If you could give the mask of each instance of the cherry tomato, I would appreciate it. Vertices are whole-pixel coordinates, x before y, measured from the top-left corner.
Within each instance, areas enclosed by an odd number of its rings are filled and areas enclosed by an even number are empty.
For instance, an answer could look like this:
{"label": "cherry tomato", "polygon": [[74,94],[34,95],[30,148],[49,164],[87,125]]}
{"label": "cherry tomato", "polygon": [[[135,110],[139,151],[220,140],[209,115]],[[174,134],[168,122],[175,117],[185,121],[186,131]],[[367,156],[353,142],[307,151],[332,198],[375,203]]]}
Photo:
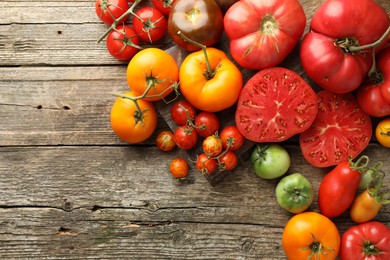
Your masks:
{"label": "cherry tomato", "polygon": [[340,235],[336,226],[330,219],[316,212],[305,212],[294,215],[286,224],[282,237],[282,242],[283,248],[289,260],[315,259],[320,260],[333,260],[337,257],[340,247]]}
{"label": "cherry tomato", "polygon": [[119,60],[130,60],[141,48],[139,45],[139,40],[131,26],[125,25],[119,25],[113,30],[109,33],[106,39],[106,43],[107,49],[111,56]]}
{"label": "cherry tomato", "polygon": [[219,171],[228,171],[232,170],[237,167],[238,162],[238,158],[235,152],[230,150],[225,153],[219,156],[217,160],[218,163]]}
{"label": "cherry tomato", "polygon": [[197,156],[196,164],[196,168],[203,174],[212,174],[216,171],[217,167],[217,160],[208,158],[206,154],[205,153],[201,153],[201,154]]}
{"label": "cherry tomato", "polygon": [[143,95],[147,91],[148,91],[144,99],[150,101],[154,101],[162,99],[172,92],[177,85],[179,75],[176,61],[169,53],[157,48],[147,48],[138,52],[130,61],[127,68],[127,72],[126,76],[129,87],[135,95],[139,96]]}
{"label": "cherry tomato", "polygon": [[167,23],[166,19],[162,13],[156,9],[149,6],[141,8],[137,11],[133,17],[133,26],[135,31],[140,39],[146,42],[154,43],[160,40],[164,37],[167,30]]}
{"label": "cherry tomato", "polygon": [[[152,103],[141,99],[137,101],[139,107],[142,112],[140,113],[137,109],[137,107],[133,101],[129,99],[118,97],[115,101],[111,109],[110,120],[112,128],[115,134],[124,141],[130,143],[138,143],[144,141],[150,137],[153,133],[156,128],[157,124],[157,116],[156,111]],[[134,97],[134,95],[132,92],[128,92],[123,95]]]}
{"label": "cherry tomato", "polygon": [[244,142],[244,138],[242,134],[241,134],[236,126],[232,125],[231,126],[227,126],[223,128],[219,136],[222,140],[224,149],[235,150],[239,149],[243,144]]}
{"label": "cherry tomato", "polygon": [[216,157],[222,153],[223,146],[222,141],[220,138],[215,135],[210,135],[212,136],[209,136],[204,139],[202,144],[203,152],[210,158]]}
{"label": "cherry tomato", "polygon": [[188,174],[188,164],[186,160],[182,158],[176,158],[172,160],[170,164],[170,172],[172,176],[178,179],[182,179],[186,177]]}
{"label": "cherry tomato", "polygon": [[152,0],[152,3],[156,9],[158,9],[163,15],[168,16],[170,13],[172,6],[172,5],[175,0]]}
{"label": "cherry tomato", "polygon": [[384,119],[377,124],[375,132],[376,138],[379,143],[385,147],[390,148],[390,118],[385,118],[387,119]]}
{"label": "cherry tomato", "polygon": [[170,113],[172,120],[179,126],[188,124],[189,119],[192,123],[195,118],[196,114],[196,110],[194,106],[192,106],[189,102],[185,101],[180,101],[176,102],[171,106]]}
{"label": "cherry tomato", "polygon": [[[118,18],[123,14],[129,9],[129,6],[127,0],[96,0],[95,6],[95,10],[97,15],[102,22],[108,25],[111,25],[114,21],[114,19]],[[128,16],[125,16],[122,20],[117,23],[119,24],[123,23],[127,20]]]}
{"label": "cherry tomato", "polygon": [[190,126],[186,125],[185,126],[181,126],[176,129],[174,133],[174,140],[177,146],[182,149],[187,150],[191,149],[195,146],[197,142],[198,136],[194,128]]}
{"label": "cherry tomato", "polygon": [[199,135],[203,137],[207,137],[208,136],[213,135],[218,131],[220,126],[220,122],[218,118],[214,113],[202,111],[197,116],[196,114],[194,125],[195,123],[196,130]]}
{"label": "cherry tomato", "polygon": [[176,146],[176,144],[174,140],[174,135],[171,131],[165,130],[167,131],[162,131],[157,135],[156,140],[156,144],[158,148],[162,151],[169,151],[173,150]]}

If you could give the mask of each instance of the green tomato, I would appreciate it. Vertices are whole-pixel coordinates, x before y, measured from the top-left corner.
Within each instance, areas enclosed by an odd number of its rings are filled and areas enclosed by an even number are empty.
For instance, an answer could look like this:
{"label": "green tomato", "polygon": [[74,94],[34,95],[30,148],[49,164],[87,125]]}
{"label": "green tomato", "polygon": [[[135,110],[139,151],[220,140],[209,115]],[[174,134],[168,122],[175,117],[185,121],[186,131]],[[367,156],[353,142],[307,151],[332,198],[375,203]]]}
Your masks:
{"label": "green tomato", "polygon": [[281,146],[273,143],[274,144],[257,144],[253,151],[252,150],[251,159],[252,167],[257,175],[262,178],[267,179],[274,179],[279,177],[285,174],[288,170],[290,166],[290,157],[287,151]]}
{"label": "green tomato", "polygon": [[276,195],[278,204],[283,208],[292,213],[299,213],[304,211],[309,208],[312,203],[314,198],[314,194],[313,189],[311,184],[304,176],[299,173],[295,173],[285,177],[281,179],[276,188]]}

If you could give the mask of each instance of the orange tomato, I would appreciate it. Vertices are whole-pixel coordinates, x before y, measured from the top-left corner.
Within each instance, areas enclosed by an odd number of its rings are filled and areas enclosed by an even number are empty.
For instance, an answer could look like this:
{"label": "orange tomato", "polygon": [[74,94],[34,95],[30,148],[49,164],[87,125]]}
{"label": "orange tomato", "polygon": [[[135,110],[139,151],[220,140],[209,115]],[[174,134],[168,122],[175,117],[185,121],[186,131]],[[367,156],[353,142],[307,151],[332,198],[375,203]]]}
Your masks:
{"label": "orange tomato", "polygon": [[206,50],[211,71],[211,74],[208,70],[206,59],[203,51],[197,51],[190,54],[185,58],[180,68],[179,74],[180,82],[180,90],[184,97],[193,105],[200,110],[204,111],[213,112],[220,111],[229,107],[236,103],[238,97],[243,85],[243,80],[241,72],[232,61],[228,58],[224,52],[214,48],[207,48]]}
{"label": "orange tomato", "polygon": [[179,72],[178,66],[174,58],[166,52],[157,48],[147,48],[138,52],[130,61],[127,68],[127,72],[126,76],[130,90],[137,96],[141,96],[147,91],[146,97],[144,99],[148,101],[156,101],[165,97],[171,93],[178,84]]}
{"label": "orange tomato", "polygon": [[[110,119],[111,125],[114,132],[119,138],[128,143],[138,143],[144,141],[150,137],[153,133],[157,125],[157,116],[156,111],[152,103],[141,99],[136,101],[137,102],[142,113],[138,112],[136,104],[132,100],[120,97],[118,97],[114,103],[111,110]],[[134,93],[130,92],[123,94],[130,97],[134,97]]]}
{"label": "orange tomato", "polygon": [[367,189],[358,195],[355,199],[350,209],[350,216],[353,221],[357,223],[361,223],[366,222],[374,218],[378,213],[382,206],[382,203],[378,203],[375,198],[371,193],[370,195],[370,191]]}
{"label": "orange tomato", "polygon": [[285,226],[282,238],[282,242],[284,250],[289,260],[315,259],[328,260],[337,258],[340,246],[340,235],[336,226],[330,219],[319,213],[315,212],[306,212],[297,214],[291,218]]}
{"label": "orange tomato", "polygon": [[376,128],[375,134],[377,139],[379,143],[385,147],[390,148],[390,118],[386,118],[379,122]]}

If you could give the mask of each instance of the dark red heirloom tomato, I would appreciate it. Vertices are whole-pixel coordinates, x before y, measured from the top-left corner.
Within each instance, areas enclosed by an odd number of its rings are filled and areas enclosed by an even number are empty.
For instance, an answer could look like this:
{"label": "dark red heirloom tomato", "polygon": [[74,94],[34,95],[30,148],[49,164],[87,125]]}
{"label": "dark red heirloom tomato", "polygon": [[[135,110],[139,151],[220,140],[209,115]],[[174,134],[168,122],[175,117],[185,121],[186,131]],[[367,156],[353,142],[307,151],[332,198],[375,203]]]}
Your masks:
{"label": "dark red heirloom tomato", "polygon": [[106,39],[106,45],[107,49],[111,56],[119,60],[130,60],[141,48],[139,45],[139,40],[131,26],[125,25],[120,25],[116,27],[116,29],[111,31],[108,35]]}
{"label": "dark red heirloom tomato", "polygon": [[340,260],[369,260],[386,260],[390,259],[390,228],[384,224],[380,222],[376,221],[371,221],[351,227],[345,231],[341,238],[340,253]]}
{"label": "dark red heirloom tomato", "polygon": [[317,10],[312,19],[310,32],[306,34],[302,42],[300,52],[300,56],[303,67],[308,76],[316,83],[324,89],[337,93],[346,93],[354,90],[361,84],[372,64],[372,53],[370,48],[361,51],[357,47],[373,43],[379,39],[383,35],[390,24],[390,20],[386,11],[373,0],[333,0],[331,1],[325,1]]}
{"label": "dark red heirloom tomato", "polygon": [[255,74],[246,84],[240,93],[235,116],[236,125],[241,134],[248,139],[257,142],[277,142],[285,140],[308,129],[312,123],[317,113],[317,98],[316,94],[308,84],[298,75],[294,72],[286,68],[272,67],[261,71]]}
{"label": "dark red heirloom tomato", "polygon": [[181,36],[176,33],[180,32],[192,40],[206,46],[213,46],[219,39],[223,30],[223,15],[221,10],[217,3],[213,0],[177,0],[173,3],[168,20],[168,32],[170,36],[177,45],[189,51],[199,50],[201,48],[184,40]]}
{"label": "dark red heirloom tomato", "polygon": [[318,113],[313,123],[309,129],[301,133],[299,140],[303,156],[312,165],[318,167],[326,167],[336,165],[341,162],[347,161],[349,157],[354,158],[362,152],[367,146],[372,135],[372,128],[370,116],[365,113],[360,107],[355,98],[352,94],[336,94],[323,90],[318,93]]}
{"label": "dark red heirloom tomato", "polygon": [[306,19],[304,11],[298,0],[261,1],[257,0],[242,0],[230,6],[224,17],[224,27],[227,35],[230,41],[230,49],[232,56],[237,63],[243,67],[256,70],[277,65],[282,62],[293,49],[303,34],[306,22]]}
{"label": "dark red heirloom tomato", "polygon": [[[114,21],[114,19],[118,18],[126,12],[129,8],[129,4],[128,4],[127,0],[96,0],[95,6],[95,10],[97,15],[102,22],[108,25],[111,25]],[[119,24],[125,21],[129,17],[127,16],[117,23]]]}

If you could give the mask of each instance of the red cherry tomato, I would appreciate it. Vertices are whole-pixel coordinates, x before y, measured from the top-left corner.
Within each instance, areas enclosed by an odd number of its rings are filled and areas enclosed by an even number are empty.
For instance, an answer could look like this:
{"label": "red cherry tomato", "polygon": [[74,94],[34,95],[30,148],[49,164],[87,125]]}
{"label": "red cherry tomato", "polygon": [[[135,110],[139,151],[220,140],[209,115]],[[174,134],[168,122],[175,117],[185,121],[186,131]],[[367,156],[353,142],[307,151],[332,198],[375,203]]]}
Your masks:
{"label": "red cherry tomato", "polygon": [[186,160],[182,158],[175,158],[170,164],[170,172],[172,176],[178,179],[182,179],[186,177],[188,174],[188,164]]}
{"label": "red cherry tomato", "polygon": [[230,125],[232,126],[227,126],[223,128],[219,136],[223,142],[223,146],[226,150],[227,149],[229,144],[229,150],[236,150],[240,148],[243,144],[244,142],[244,138],[242,134],[241,134],[236,126]]}
{"label": "red cherry tomato", "polygon": [[182,127],[178,127],[174,133],[174,140],[177,146],[182,149],[187,150],[191,149],[195,146],[197,142],[198,136],[194,128],[190,126],[180,126]]}
{"label": "red cherry tomato", "polygon": [[175,0],[152,0],[152,3],[156,9],[158,9],[163,15],[168,16],[171,10],[172,6],[172,5]]}
{"label": "red cherry tomato", "polygon": [[202,154],[198,155],[196,163],[196,168],[203,174],[212,174],[216,171],[217,167],[217,160],[215,159],[209,159],[205,153],[200,153]]}
{"label": "red cherry tomato", "polygon": [[163,14],[155,8],[148,6],[149,7],[144,7],[138,10],[135,14],[133,18],[133,23],[134,29],[140,39],[147,42],[153,43],[158,41],[164,37],[166,33],[167,29],[167,21]]}
{"label": "red cherry tomato", "polygon": [[[96,0],[95,6],[95,10],[97,15],[102,22],[108,25],[110,25],[115,21],[113,20],[118,18],[126,12],[129,8],[129,6],[127,0]],[[120,24],[126,21],[128,17],[128,15],[121,20],[118,24]]]}
{"label": "red cherry tomato", "polygon": [[156,144],[158,148],[162,151],[169,151],[173,150],[176,146],[176,144],[174,140],[174,134],[170,131],[166,130],[159,133],[156,138]]}
{"label": "red cherry tomato", "polygon": [[207,137],[208,136],[213,135],[218,131],[220,126],[220,122],[218,118],[214,113],[210,112],[202,111],[195,118],[195,122],[196,130],[199,135],[203,137]]}
{"label": "red cherry tomato", "polygon": [[139,40],[134,31],[130,26],[126,25],[119,25],[116,29],[111,31],[107,36],[106,43],[107,49],[111,56],[119,60],[129,60],[138,52],[141,47],[139,45]]}
{"label": "red cherry tomato", "polygon": [[171,117],[174,122],[179,126],[188,124],[188,120],[194,121],[196,115],[196,111],[195,107],[190,104],[189,102],[185,101],[178,101],[173,104],[170,110]]}
{"label": "red cherry tomato", "polygon": [[223,147],[222,140],[218,137],[216,135],[212,135],[207,137],[203,140],[202,146],[203,150],[203,152],[210,158],[215,157],[221,154],[223,149]]}
{"label": "red cherry tomato", "polygon": [[232,170],[237,167],[238,162],[238,158],[235,152],[233,151],[228,151],[228,152],[222,155],[218,158],[218,161],[219,171],[227,171]]}

